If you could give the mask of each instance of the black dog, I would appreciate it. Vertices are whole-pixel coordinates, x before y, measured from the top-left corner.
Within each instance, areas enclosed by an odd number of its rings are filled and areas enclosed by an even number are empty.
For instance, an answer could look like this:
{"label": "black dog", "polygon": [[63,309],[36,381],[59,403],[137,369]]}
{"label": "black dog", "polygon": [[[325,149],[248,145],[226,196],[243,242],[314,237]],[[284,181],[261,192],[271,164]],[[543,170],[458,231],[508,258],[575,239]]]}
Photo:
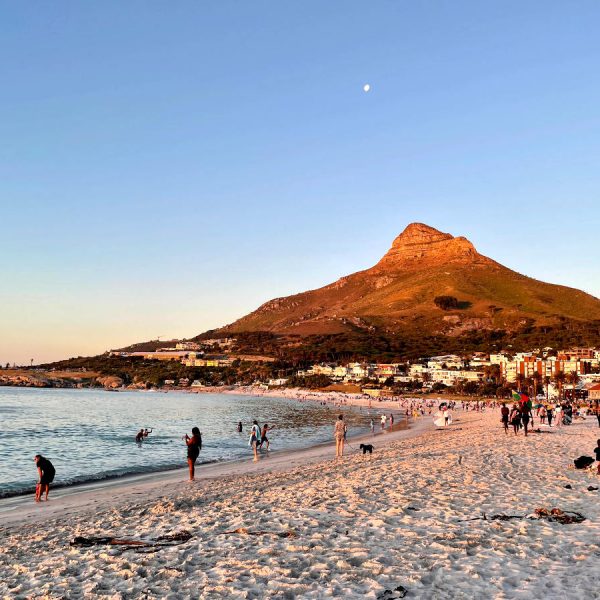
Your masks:
{"label": "black dog", "polygon": [[372,454],[374,448],[373,445],[370,445],[360,444],[359,448],[362,450],[363,454],[363,455],[367,453]]}

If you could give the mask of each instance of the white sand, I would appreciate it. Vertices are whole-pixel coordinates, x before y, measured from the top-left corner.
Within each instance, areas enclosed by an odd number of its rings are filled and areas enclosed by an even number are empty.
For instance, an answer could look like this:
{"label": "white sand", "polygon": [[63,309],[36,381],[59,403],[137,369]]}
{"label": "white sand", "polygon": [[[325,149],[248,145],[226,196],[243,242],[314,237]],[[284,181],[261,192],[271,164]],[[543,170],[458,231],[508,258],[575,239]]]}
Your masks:
{"label": "white sand", "polygon": [[[104,487],[95,498],[91,491],[54,498],[48,505],[16,508],[0,513],[0,593],[8,597],[215,598],[377,598],[383,591],[403,584],[409,591],[408,598],[599,598],[600,492],[585,489],[600,482],[596,474],[567,468],[576,455],[591,454],[600,431],[595,419],[526,438],[502,433],[498,413],[458,413],[453,427],[431,431],[426,420],[420,436],[404,432],[377,437],[373,460],[354,454],[337,463],[323,458],[321,447],[305,453],[278,455],[260,463],[214,467],[244,472],[183,484],[181,471],[133,484]],[[185,544],[146,554],[111,546],[73,548],[68,543],[76,535],[112,535],[124,537],[152,537],[187,529],[194,537]],[[460,522],[483,513],[529,514],[538,506],[579,511],[589,518],[581,524],[564,525],[537,520]],[[224,533],[241,527],[280,534],[293,531],[294,537]]]}

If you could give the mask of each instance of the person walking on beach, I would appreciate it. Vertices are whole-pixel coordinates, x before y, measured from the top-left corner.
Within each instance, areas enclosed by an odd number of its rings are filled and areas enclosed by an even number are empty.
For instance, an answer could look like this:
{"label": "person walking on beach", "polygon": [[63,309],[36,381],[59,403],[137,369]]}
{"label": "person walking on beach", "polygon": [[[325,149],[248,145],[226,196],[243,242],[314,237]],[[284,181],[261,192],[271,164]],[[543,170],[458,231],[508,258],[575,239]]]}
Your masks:
{"label": "person walking on beach", "polygon": [[344,445],[345,431],[346,427],[342,416],[344,415],[340,414],[335,424],[334,431],[334,435],[336,443],[336,458],[343,456]]}
{"label": "person walking on beach", "polygon": [[390,429],[393,429],[394,420],[394,416],[393,413],[390,413]]}
{"label": "person walking on beach", "polygon": [[189,468],[190,481],[193,481],[195,476],[195,464],[202,446],[202,439],[200,431],[197,427],[192,427],[192,437],[189,437],[186,433],[184,438],[187,446],[187,460]]}
{"label": "person walking on beach", "polygon": [[40,503],[42,495],[45,493],[45,500],[48,501],[49,488],[55,476],[55,469],[50,460],[38,454],[34,458],[38,470],[39,478],[36,488],[35,501]]}
{"label": "person walking on beach", "polygon": [[267,447],[266,448],[268,452],[270,444],[270,443],[267,436],[268,432],[273,429],[273,426],[269,426],[266,422],[262,427],[260,443],[258,448],[262,449],[263,444],[266,442]]}
{"label": "person walking on beach", "polygon": [[514,404],[510,416],[510,421],[513,426],[515,435],[517,435],[519,429],[521,425],[521,414],[517,405],[518,404]]}
{"label": "person walking on beach", "polygon": [[509,426],[509,416],[510,412],[508,408],[505,403],[502,404],[501,413],[501,421],[503,425],[506,434],[508,434]]}
{"label": "person walking on beach", "polygon": [[553,409],[552,406],[548,406],[546,410],[546,414],[548,422],[548,426],[551,427],[552,427],[552,422],[554,415]]}
{"label": "person walking on beach", "polygon": [[261,429],[256,420],[254,420],[251,431],[249,445],[253,448],[254,457],[253,461],[256,462],[258,461],[258,454],[257,449],[260,442],[261,436]]}
{"label": "person walking on beach", "polygon": [[528,427],[530,419],[530,408],[527,402],[522,403],[520,409],[521,419],[526,437],[528,434]]}

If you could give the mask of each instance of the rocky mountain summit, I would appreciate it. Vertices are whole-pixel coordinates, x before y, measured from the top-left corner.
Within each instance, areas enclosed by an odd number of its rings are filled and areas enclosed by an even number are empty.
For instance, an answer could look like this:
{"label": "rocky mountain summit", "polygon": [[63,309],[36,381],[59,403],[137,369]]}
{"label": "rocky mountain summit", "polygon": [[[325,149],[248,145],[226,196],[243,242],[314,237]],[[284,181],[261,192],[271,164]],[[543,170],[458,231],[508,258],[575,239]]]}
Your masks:
{"label": "rocky mountain summit", "polygon": [[587,321],[600,320],[600,300],[579,290],[542,282],[520,274],[479,253],[467,238],[453,236],[421,223],[411,223],[393,242],[391,247],[378,263],[369,269],[345,276],[322,288],[268,301],[253,312],[219,331],[227,334],[262,331],[303,336],[327,335],[361,331],[390,335],[457,336],[476,330],[490,330],[517,331],[525,327],[560,324],[566,320]]}

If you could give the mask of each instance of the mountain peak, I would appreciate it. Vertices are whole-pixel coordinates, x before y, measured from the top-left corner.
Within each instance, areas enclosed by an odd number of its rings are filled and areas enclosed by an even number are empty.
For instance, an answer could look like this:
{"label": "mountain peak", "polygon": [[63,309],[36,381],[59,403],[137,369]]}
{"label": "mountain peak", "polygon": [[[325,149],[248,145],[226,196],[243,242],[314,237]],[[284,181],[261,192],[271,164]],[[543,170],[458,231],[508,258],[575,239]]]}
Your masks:
{"label": "mountain peak", "polygon": [[390,249],[376,266],[376,269],[412,268],[443,264],[450,262],[493,262],[478,253],[472,243],[464,237],[455,237],[422,223],[410,223],[394,241]]}

